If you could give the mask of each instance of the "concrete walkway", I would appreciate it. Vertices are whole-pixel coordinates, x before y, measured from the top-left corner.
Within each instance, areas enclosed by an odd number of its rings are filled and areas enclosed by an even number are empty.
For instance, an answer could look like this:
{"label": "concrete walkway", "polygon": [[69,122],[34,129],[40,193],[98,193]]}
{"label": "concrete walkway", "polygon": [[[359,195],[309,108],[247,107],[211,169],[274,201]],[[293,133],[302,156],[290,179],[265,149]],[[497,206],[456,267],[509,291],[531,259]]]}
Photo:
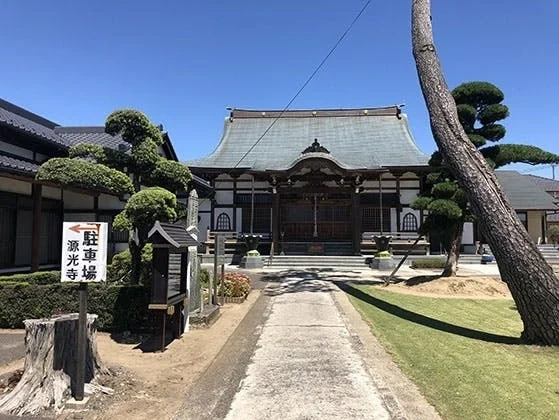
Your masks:
{"label": "concrete walkway", "polygon": [[338,289],[326,280],[303,278],[300,274],[295,277],[285,277],[278,286],[271,291],[271,311],[263,326],[252,357],[246,371],[246,376],[241,382],[226,416],[227,420],[262,419],[387,419],[393,418],[384,401],[383,396],[355,348],[355,343],[330,292]]}

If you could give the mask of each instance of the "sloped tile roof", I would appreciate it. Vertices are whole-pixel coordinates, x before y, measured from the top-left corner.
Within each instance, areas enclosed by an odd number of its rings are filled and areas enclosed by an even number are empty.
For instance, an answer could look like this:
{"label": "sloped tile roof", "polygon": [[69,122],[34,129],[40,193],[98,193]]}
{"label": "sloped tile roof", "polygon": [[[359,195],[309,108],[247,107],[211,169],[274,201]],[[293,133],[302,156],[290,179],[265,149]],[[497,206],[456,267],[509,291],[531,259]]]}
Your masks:
{"label": "sloped tile roof", "polygon": [[68,147],[68,144],[53,131],[56,124],[52,122],[4,100],[0,99],[0,124],[26,133],[63,147]]}
{"label": "sloped tile roof", "polygon": [[539,176],[531,175],[523,175],[526,177],[532,182],[537,185],[541,188],[548,192],[559,192],[559,181],[552,179]]}
{"label": "sloped tile roof", "polygon": [[410,132],[406,115],[401,114],[399,107],[327,110],[266,111],[234,110],[226,120],[221,140],[215,151],[205,158],[186,162],[191,169],[202,168],[249,168],[255,170],[283,170],[289,168],[300,158],[303,151],[316,139],[324,147],[329,150],[331,158],[342,163],[347,169],[370,169],[386,167],[411,166],[427,166],[428,156],[419,150]]}
{"label": "sloped tile roof", "polygon": [[505,171],[497,170],[495,172],[499,181],[502,186],[514,209],[519,210],[559,210],[559,206],[556,205],[556,200],[533,182],[527,177],[516,171]]}
{"label": "sloped tile roof", "polygon": [[36,173],[39,167],[37,164],[23,160],[0,154],[0,168],[4,171],[28,175]]}
{"label": "sloped tile roof", "polygon": [[118,150],[119,144],[125,143],[120,135],[113,136],[105,132],[105,128],[101,126],[92,126],[90,127],[57,127],[54,129],[55,133],[71,146],[81,143],[88,143],[100,145],[112,149]]}

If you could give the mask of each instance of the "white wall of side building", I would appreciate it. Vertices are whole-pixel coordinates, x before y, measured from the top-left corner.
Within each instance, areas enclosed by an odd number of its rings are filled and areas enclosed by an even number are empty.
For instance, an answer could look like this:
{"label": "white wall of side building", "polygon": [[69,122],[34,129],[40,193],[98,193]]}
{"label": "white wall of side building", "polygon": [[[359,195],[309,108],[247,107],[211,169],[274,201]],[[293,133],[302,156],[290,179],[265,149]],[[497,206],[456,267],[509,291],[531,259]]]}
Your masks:
{"label": "white wall of side building", "polygon": [[543,240],[542,223],[542,218],[545,212],[536,210],[537,211],[527,211],[527,218],[528,232],[533,241],[537,243],[539,240]]}
{"label": "white wall of side building", "polygon": [[67,209],[74,209],[78,210],[87,209],[93,209],[94,203],[94,198],[88,195],[82,194],[72,191],[64,190],[63,194],[64,208]]}
{"label": "white wall of side building", "polygon": [[98,206],[99,210],[120,210],[124,208],[125,202],[121,201],[119,197],[111,195],[105,194],[100,194],[98,201]]}
{"label": "white wall of side building", "polygon": [[4,177],[0,177],[0,191],[8,192],[13,193],[25,195],[31,195],[31,183],[10,178]]}

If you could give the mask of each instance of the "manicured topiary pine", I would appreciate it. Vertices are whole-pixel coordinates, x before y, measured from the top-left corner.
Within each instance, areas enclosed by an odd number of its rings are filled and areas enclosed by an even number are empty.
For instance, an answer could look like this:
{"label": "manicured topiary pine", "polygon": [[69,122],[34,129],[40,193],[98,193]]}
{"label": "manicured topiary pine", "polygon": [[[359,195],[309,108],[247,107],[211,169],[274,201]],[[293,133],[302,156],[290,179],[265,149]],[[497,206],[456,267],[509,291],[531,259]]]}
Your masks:
{"label": "manicured topiary pine", "polygon": [[[487,142],[497,142],[506,136],[506,128],[499,122],[509,116],[508,107],[502,103],[504,96],[501,90],[491,83],[478,81],[461,84],[451,92],[456,104],[460,122],[470,140],[493,168],[498,168],[510,163],[522,162],[534,165],[538,164],[559,162],[559,156],[545,151],[533,146],[509,144],[486,146]],[[411,204],[413,208],[427,211],[428,215],[420,228],[421,233],[436,233],[448,238],[448,256],[442,276],[452,276],[456,274],[464,223],[473,220],[466,195],[459,186],[450,170],[445,165],[440,154],[437,150],[431,157],[429,164],[434,170],[426,177],[426,188],[422,195]]]}
{"label": "manicured topiary pine", "polygon": [[[156,220],[164,222],[173,221],[177,219],[177,202],[175,193],[185,189],[192,176],[187,167],[178,162],[168,160],[158,154],[158,149],[164,142],[161,130],[156,126],[140,111],[127,109],[116,111],[109,115],[105,124],[105,131],[112,135],[120,135],[130,146],[129,152],[119,151],[92,144],[78,144],[70,149],[69,158],[51,159],[41,166],[37,175],[37,179],[53,181],[65,186],[88,188],[120,195],[131,194],[123,211],[116,216],[113,225],[114,229],[131,231],[129,244],[132,262],[131,283],[138,284],[141,271],[141,254],[147,240],[147,233]],[[150,188],[141,190],[141,186]]]}

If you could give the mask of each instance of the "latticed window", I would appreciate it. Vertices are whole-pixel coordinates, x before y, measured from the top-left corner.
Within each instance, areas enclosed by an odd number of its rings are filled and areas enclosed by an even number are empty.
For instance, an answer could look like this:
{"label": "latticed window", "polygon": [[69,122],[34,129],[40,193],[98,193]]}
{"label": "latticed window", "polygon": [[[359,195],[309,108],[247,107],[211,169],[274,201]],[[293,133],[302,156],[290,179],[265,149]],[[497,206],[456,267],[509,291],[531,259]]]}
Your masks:
{"label": "latticed window", "polygon": [[[362,230],[366,232],[377,232],[381,231],[381,209],[377,207],[363,207],[362,210]],[[391,224],[390,217],[390,208],[382,208],[382,231],[386,232],[390,231]]]}
{"label": "latticed window", "polygon": [[402,229],[403,231],[412,232],[416,232],[418,228],[418,223],[417,218],[413,213],[409,212],[403,217],[402,224]]}
{"label": "latticed window", "polygon": [[228,214],[224,212],[220,213],[217,219],[216,228],[217,231],[231,231],[231,222],[230,218]]}

